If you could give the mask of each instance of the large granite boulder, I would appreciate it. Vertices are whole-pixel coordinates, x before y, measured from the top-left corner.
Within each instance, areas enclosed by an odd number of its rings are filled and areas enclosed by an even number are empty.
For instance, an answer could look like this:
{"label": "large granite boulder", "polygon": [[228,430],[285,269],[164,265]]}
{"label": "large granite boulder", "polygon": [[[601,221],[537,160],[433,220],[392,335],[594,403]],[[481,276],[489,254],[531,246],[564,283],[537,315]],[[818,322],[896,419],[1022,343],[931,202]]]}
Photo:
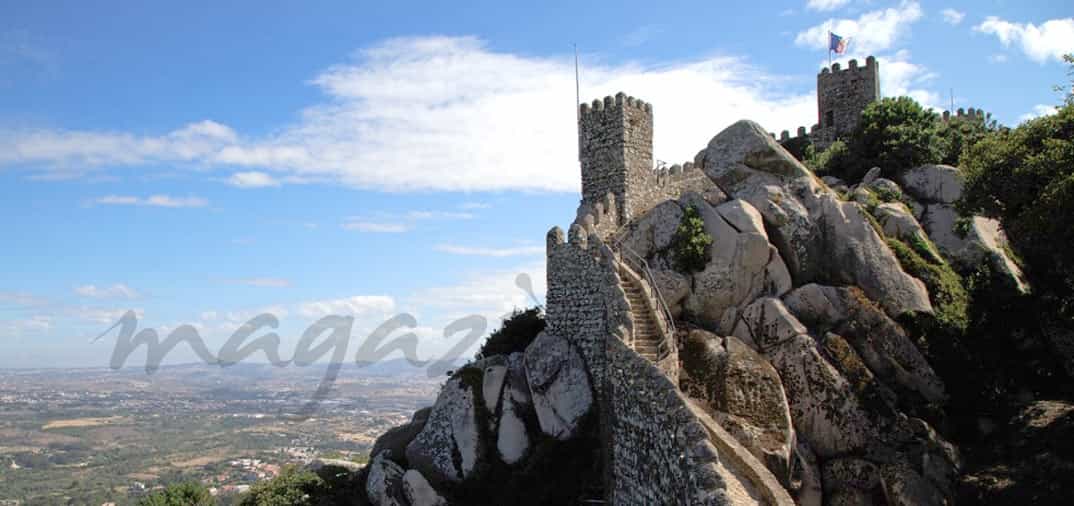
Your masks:
{"label": "large granite boulder", "polygon": [[931,260],[942,262],[942,258],[925,231],[906,204],[899,202],[890,202],[877,205],[873,213],[885,236],[908,242],[916,242],[920,244],[924,244],[931,254]]}
{"label": "large granite boulder", "polygon": [[779,299],[765,298],[754,302],[743,311],[736,333],[750,336],[779,373],[797,433],[822,458],[862,450],[877,437],[876,429],[847,380],[821,355],[813,338],[808,334],[805,326],[790,313]]}
{"label": "large granite boulder", "polygon": [[497,410],[506,379],[507,373],[507,363],[506,358],[502,355],[494,355],[479,362],[483,368],[482,397],[486,410],[490,413],[495,414]]}
{"label": "large granite boulder", "polygon": [[848,505],[873,505],[871,498],[882,494],[880,471],[874,463],[859,457],[849,456],[827,460],[822,467],[822,483],[825,495],[830,503],[834,502]]}
{"label": "large granite boulder", "polygon": [[447,502],[429,483],[418,471],[412,469],[405,472],[402,478],[402,486],[404,495],[407,501],[410,506],[446,506]]}
{"label": "large granite boulder", "polygon": [[644,258],[652,256],[655,252],[668,249],[683,214],[683,210],[678,202],[669,200],[654,207],[630,225],[630,232],[623,241],[623,245]]}
{"label": "large granite boulder", "polygon": [[795,445],[795,437],[787,401],[779,375],[767,360],[738,338],[731,336],[722,339],[703,331],[691,331],[686,349],[682,355],[691,383],[692,397],[703,401],[715,419],[787,486],[790,482],[791,460]]}
{"label": "large granite boulder", "polygon": [[795,501],[800,506],[822,506],[824,502],[824,495],[822,477],[816,456],[806,443],[799,440],[793,456],[794,462],[792,470],[792,479],[791,488],[794,492]]}
{"label": "large granite boulder", "polygon": [[820,281],[859,286],[874,300],[881,301],[888,313],[895,316],[910,312],[933,312],[924,284],[902,271],[897,259],[874,228],[859,205],[843,201],[756,124],[750,121],[739,121],[711,139],[703,157],[703,170],[729,197],[747,201],[761,213],[772,242],[777,247],[796,284]]}
{"label": "large granite boulder", "polygon": [[684,308],[701,321],[725,333],[731,332],[736,310],[763,295],[778,295],[790,289],[790,277],[779,253],[769,242],[758,212],[747,201],[735,200],[719,205],[720,210],[710,206],[696,194],[686,194],[682,198],[683,205],[696,207],[704,223],[705,231],[713,240],[710,250],[710,260],[703,270],[692,275],[692,285],[690,293],[683,303]]}
{"label": "large granite boulder", "polygon": [[914,213],[941,254],[962,271],[974,270],[983,262],[988,262],[995,272],[1013,288],[1024,293],[1029,292],[1029,286],[1020,268],[1010,254],[1007,239],[998,221],[980,216],[961,217],[953,205],[961,198],[964,185],[964,176],[958,168],[945,165],[925,165],[908,170],[899,176],[902,189],[914,199]]}
{"label": "large granite boulder", "polygon": [[522,460],[528,452],[531,446],[531,437],[527,430],[525,422],[525,415],[533,408],[524,367],[524,357],[522,353],[514,353],[507,358],[507,377],[506,384],[502,391],[501,411],[497,431],[497,447],[501,460],[508,464],[514,464]]}
{"label": "large granite boulder", "polygon": [[940,402],[945,399],[944,384],[903,329],[855,288],[822,286],[815,283],[796,288],[784,298],[784,304],[799,320],[810,328],[834,332],[849,342],[858,356],[867,364],[870,371],[890,386],[915,392],[930,402]]}
{"label": "large granite boulder", "polygon": [[940,203],[927,205],[922,217],[922,225],[942,254],[961,270],[973,270],[983,262],[988,262],[995,272],[1012,287],[1023,292],[1029,292],[1029,286],[1021,270],[1009,253],[1009,242],[998,221],[993,219],[977,216],[962,218],[952,205]]}
{"label": "large granite boulder", "polygon": [[593,396],[586,368],[582,356],[563,338],[543,330],[526,349],[524,358],[526,377],[531,393],[533,404],[542,432],[559,440],[568,440],[577,434],[584,418],[593,407]]}
{"label": "large granite boulder", "polygon": [[407,506],[408,504],[404,496],[403,486],[404,469],[388,458],[386,454],[382,453],[375,455],[369,466],[369,471],[365,487],[367,496],[373,506]]}
{"label": "large granite boulder", "polygon": [[917,200],[928,203],[940,203],[951,204],[957,201],[961,196],[964,184],[964,177],[958,168],[946,165],[927,164],[908,170],[899,175],[898,179],[902,189]]}
{"label": "large granite boulder", "polygon": [[407,466],[406,457],[406,448],[410,443],[424,428],[432,407],[426,407],[415,412],[408,423],[388,430],[376,440],[369,455],[377,455],[387,450],[386,456],[402,466]]}
{"label": "large granite boulder", "polygon": [[464,373],[457,373],[442,388],[423,429],[406,448],[406,456],[410,467],[417,470],[435,485],[458,482],[470,476],[477,463],[481,441],[479,435],[475,404],[477,400],[475,394],[480,385],[468,385],[463,382]]}

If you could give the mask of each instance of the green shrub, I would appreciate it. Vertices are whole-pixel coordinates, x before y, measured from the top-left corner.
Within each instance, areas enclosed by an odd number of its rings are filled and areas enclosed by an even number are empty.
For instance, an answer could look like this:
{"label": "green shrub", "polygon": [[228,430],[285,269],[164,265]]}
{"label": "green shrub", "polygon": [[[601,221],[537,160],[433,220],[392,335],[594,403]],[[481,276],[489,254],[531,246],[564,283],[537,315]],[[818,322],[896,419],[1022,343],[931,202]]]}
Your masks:
{"label": "green shrub", "polygon": [[713,242],[712,237],[704,231],[704,223],[696,206],[688,206],[684,211],[683,216],[672,239],[671,247],[673,259],[677,270],[686,274],[703,270],[710,259],[710,247]]}
{"label": "green shrub", "polygon": [[1074,318],[1074,244],[1074,184],[1074,103],[1059,108],[1055,114],[1025,122],[1013,130],[996,132],[965,151],[962,169],[966,176],[965,190],[958,205],[961,214],[979,214],[1000,219],[1014,248],[1023,261],[1026,273],[1035,290],[1052,299],[1067,319]]}
{"label": "green shrub", "polygon": [[[909,245],[901,240],[890,238],[886,240],[902,266],[907,273],[921,280],[927,287],[934,311],[934,319],[941,332],[959,335],[965,332],[968,325],[969,298],[961,277],[946,263],[934,258],[926,243],[920,240],[921,244]],[[932,258],[931,262],[925,258]]]}
{"label": "green shrub", "polygon": [[480,359],[500,354],[504,355],[524,351],[528,346],[545,327],[544,315],[540,308],[536,307],[523,310],[515,310],[509,318],[505,319],[501,327],[490,334],[474,358]]}
{"label": "green shrub", "polygon": [[139,506],[211,506],[215,503],[209,491],[202,484],[195,482],[186,482],[169,485],[164,489],[153,493],[139,500]]}
{"label": "green shrub", "polygon": [[849,151],[846,143],[840,139],[830,144],[826,150],[815,152],[811,144],[807,150],[805,163],[815,174],[822,175],[832,175],[841,178],[847,172],[846,169],[850,164]]}
{"label": "green shrub", "polygon": [[976,144],[985,138],[991,133],[998,130],[998,123],[988,115],[983,117],[957,116],[952,117],[946,122],[942,122],[938,130],[938,135],[944,140],[943,147],[944,151],[941,162],[950,165],[957,166],[963,153],[967,148]]}
{"label": "green shrub", "polygon": [[944,139],[937,134],[941,123],[936,114],[925,109],[910,97],[883,98],[872,103],[863,110],[859,124],[851,136],[849,144],[851,160],[846,181],[858,181],[873,166],[880,167],[884,176],[893,179],[901,172],[923,164],[940,162],[946,150]]}

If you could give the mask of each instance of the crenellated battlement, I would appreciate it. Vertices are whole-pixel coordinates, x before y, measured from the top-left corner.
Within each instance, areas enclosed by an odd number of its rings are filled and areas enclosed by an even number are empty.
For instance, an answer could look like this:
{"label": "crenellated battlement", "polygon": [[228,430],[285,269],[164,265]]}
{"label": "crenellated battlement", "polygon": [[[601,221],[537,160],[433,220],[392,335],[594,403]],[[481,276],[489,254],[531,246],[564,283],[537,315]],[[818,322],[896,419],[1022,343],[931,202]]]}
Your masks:
{"label": "crenellated battlement", "polygon": [[607,96],[602,99],[595,99],[590,103],[584,103],[579,106],[580,117],[585,118],[597,114],[622,114],[621,110],[624,106],[652,116],[652,105],[640,99],[627,95],[623,92],[619,92],[614,96]]}
{"label": "crenellated battlement", "polygon": [[969,109],[960,108],[955,111],[954,115],[952,115],[951,111],[944,111],[941,116],[941,120],[945,122],[949,121],[953,118],[966,120],[973,119],[983,121],[987,121],[991,119],[991,113],[986,113],[983,109],[967,108]]}
{"label": "crenellated battlement", "polygon": [[837,62],[832,64],[830,68],[826,67],[821,70],[820,75],[836,76],[840,73],[869,72],[874,72],[878,70],[878,64],[876,58],[870,55],[866,60],[866,65],[863,67],[859,65],[856,59],[849,60],[847,69],[841,69],[841,64]]}
{"label": "crenellated battlement", "polygon": [[802,140],[806,141],[810,139],[811,135],[816,133],[819,128],[819,125],[815,124],[809,129],[803,126],[798,127],[794,136],[791,136],[789,131],[785,130],[782,131],[778,139],[781,144],[786,142]]}

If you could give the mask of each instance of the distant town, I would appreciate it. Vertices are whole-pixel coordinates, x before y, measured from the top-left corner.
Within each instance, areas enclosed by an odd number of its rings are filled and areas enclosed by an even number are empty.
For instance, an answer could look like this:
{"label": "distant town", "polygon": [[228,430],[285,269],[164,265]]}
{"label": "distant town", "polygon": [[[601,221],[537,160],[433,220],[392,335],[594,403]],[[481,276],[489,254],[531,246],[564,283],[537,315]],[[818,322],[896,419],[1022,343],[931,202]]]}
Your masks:
{"label": "distant town", "polygon": [[139,497],[177,481],[199,481],[224,504],[256,483],[277,476],[286,465],[303,466],[317,459],[332,458],[364,462],[377,435],[408,420],[415,409],[431,404],[442,378],[427,379],[423,370],[411,369],[404,364],[377,371],[345,371],[335,384],[333,391],[310,417],[302,415],[323,374],[321,368],[277,368],[267,365],[242,364],[227,368],[199,365],[165,367],[152,376],[140,369],[28,370],[0,370],[0,506],[51,504],[104,505],[136,504]]}

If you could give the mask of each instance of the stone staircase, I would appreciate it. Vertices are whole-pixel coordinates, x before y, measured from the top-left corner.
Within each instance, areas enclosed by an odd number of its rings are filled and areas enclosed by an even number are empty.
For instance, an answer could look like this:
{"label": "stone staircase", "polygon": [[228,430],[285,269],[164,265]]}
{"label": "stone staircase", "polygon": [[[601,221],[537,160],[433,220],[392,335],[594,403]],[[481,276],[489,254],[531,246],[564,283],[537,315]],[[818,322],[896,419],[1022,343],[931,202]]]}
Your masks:
{"label": "stone staircase", "polygon": [[[625,293],[629,305],[634,327],[633,334],[634,339],[633,344],[634,351],[651,362],[656,363],[662,358],[661,347],[663,340],[659,322],[655,319],[652,312],[649,308],[647,298],[644,287],[639,285],[636,280],[641,278],[635,273],[631,275],[621,272],[621,286]],[[621,269],[629,269],[624,264]]]}

